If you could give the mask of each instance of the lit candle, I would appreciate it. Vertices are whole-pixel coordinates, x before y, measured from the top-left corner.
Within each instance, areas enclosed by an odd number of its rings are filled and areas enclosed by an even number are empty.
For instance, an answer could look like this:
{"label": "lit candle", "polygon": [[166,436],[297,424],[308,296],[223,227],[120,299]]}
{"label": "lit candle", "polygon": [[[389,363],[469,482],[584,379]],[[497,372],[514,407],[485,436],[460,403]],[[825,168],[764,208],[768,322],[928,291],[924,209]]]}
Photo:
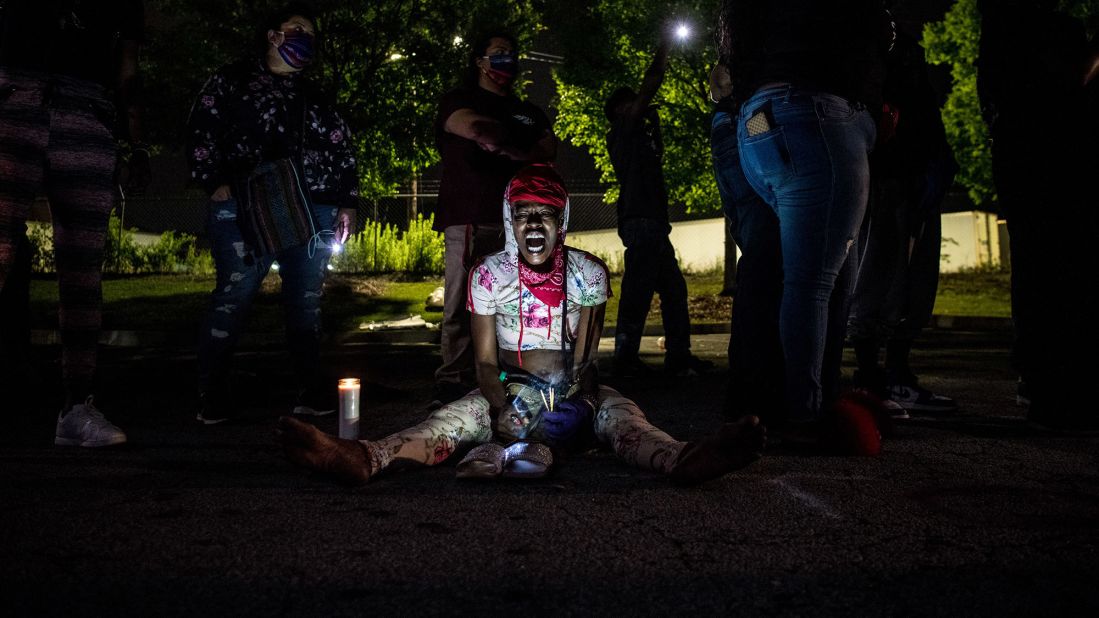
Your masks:
{"label": "lit candle", "polygon": [[339,422],[339,438],[358,440],[359,436],[360,402],[360,380],[356,378],[345,378],[339,380],[338,386],[339,392],[340,415]]}

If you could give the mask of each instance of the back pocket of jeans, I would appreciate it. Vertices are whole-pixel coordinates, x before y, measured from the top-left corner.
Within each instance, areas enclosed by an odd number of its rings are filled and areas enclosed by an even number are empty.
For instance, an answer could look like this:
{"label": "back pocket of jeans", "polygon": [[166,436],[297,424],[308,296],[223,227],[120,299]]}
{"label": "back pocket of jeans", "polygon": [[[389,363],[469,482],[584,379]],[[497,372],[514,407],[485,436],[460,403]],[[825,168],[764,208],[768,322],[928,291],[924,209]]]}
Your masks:
{"label": "back pocket of jeans", "polygon": [[755,179],[771,186],[795,173],[793,169],[789,150],[784,131],[780,127],[767,133],[745,139],[741,151],[742,164],[747,174],[755,175]]}

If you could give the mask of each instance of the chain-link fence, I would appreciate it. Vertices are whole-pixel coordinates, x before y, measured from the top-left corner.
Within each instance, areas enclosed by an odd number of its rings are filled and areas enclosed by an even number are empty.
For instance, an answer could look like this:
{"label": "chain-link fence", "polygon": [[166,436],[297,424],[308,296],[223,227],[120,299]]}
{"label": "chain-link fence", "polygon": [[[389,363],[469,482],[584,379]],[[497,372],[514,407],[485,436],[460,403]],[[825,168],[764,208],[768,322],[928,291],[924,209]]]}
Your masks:
{"label": "chain-link fence", "polygon": [[[208,213],[207,198],[198,191],[173,195],[147,195],[122,197],[116,202],[110,232],[105,270],[118,273],[143,272],[152,264],[171,263],[176,270],[191,271],[195,268],[171,259],[170,253],[202,254],[209,244],[205,231]],[[369,257],[364,253],[354,260],[349,256],[336,261],[337,267],[349,268],[358,273],[392,269],[401,270],[407,261],[411,265],[415,248],[406,249],[409,258],[381,259],[378,253],[380,229],[391,239],[409,234],[410,224],[416,224],[417,243],[436,242],[423,236],[433,234],[416,219],[430,220],[438,205],[438,183],[429,181],[416,185],[418,191],[373,198],[361,198],[358,202],[358,232],[366,231],[373,236]],[[605,202],[603,187],[586,182],[583,192],[572,192],[569,229],[573,232],[616,229],[617,223],[616,206]],[[38,222],[32,232],[32,242],[49,243],[49,210],[45,201],[39,201],[32,210],[31,220]],[[672,222],[711,217],[715,214],[688,215],[682,207],[671,206],[669,213]],[[139,259],[141,266],[124,263],[127,256],[136,255],[148,252],[150,259]],[[52,270],[52,260],[42,260],[44,265],[35,265],[38,270]],[[52,251],[43,246],[39,253],[52,258]],[[194,260],[181,254],[180,260]],[[183,235],[194,236],[189,241]],[[201,269],[209,269],[205,262]]]}
{"label": "chain-link fence", "polygon": [[[204,238],[207,212],[207,199],[199,193],[173,196],[131,197],[117,202],[115,212],[126,228],[134,228],[143,233],[158,234],[165,231],[186,232]],[[358,216],[361,223],[369,220],[395,226],[403,231],[418,214],[427,219],[435,213],[438,200],[438,193],[403,193],[376,198],[361,198],[358,203]],[[615,205],[604,202],[604,194],[600,192],[574,193],[570,196],[570,230],[576,232],[616,228],[617,220]],[[716,213],[688,214],[682,206],[671,205],[668,215],[673,222],[715,217]]]}

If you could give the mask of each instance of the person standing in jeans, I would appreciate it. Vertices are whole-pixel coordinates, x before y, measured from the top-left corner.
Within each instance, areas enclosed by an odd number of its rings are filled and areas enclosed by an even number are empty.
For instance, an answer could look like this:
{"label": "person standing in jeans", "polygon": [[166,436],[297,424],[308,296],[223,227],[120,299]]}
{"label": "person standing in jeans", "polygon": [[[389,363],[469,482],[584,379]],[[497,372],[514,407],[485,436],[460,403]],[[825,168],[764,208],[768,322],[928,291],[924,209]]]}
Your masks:
{"label": "person standing in jeans", "polygon": [[[233,352],[252,301],[276,259],[281,277],[287,340],[298,390],[294,414],[321,415],[335,412],[335,394],[321,383],[319,368],[323,284],[333,244],[344,242],[354,227],[358,192],[356,165],[349,129],[329,98],[301,74],[311,64],[318,45],[315,17],[307,6],[292,3],[268,17],[258,32],[261,53],[220,69],[202,88],[190,114],[188,154],[192,177],[210,194],[207,226],[216,269],[216,285],[200,329],[198,352],[200,405],[197,419],[206,425],[224,422],[237,414],[231,380]],[[290,157],[301,171],[303,188],[308,190],[317,235],[304,245],[257,257],[247,243],[238,224],[240,205],[232,187],[260,164]]]}
{"label": "person standing in jeans", "polygon": [[741,254],[737,264],[728,353],[730,371],[724,407],[724,414],[732,420],[752,413],[768,424],[776,420],[775,402],[781,399],[783,376],[783,360],[778,321],[782,294],[782,260],[778,220],[773,210],[764,203],[745,178],[738,149],[735,111],[731,77],[727,67],[728,55],[723,53],[712,72],[710,81],[711,99],[716,104],[711,127],[711,150],[715,175],[724,213],[732,236]]}
{"label": "person standing in jeans", "polygon": [[612,126],[607,138],[607,147],[620,189],[617,205],[618,233],[625,247],[624,269],[615,335],[614,374],[625,377],[646,375],[653,372],[638,356],[641,339],[654,292],[659,294],[665,338],[665,372],[671,375],[688,375],[707,372],[713,365],[690,354],[690,329],[686,284],[669,237],[668,199],[663,172],[663,143],[659,115],[653,100],[663,81],[667,66],[670,43],[671,29],[665,25],[657,50],[637,92],[627,86],[616,89],[605,103],[604,111]]}
{"label": "person standing in jeans", "polygon": [[[958,409],[955,400],[923,387],[908,363],[913,342],[931,318],[938,285],[941,244],[941,206],[957,169],[943,126],[938,99],[930,83],[923,49],[915,39],[900,31],[889,58],[883,98],[897,120],[894,135],[875,150],[871,162],[871,204],[860,237],[861,257],[856,285],[852,297],[847,333],[856,357],[855,384],[885,401],[894,418],[908,418],[908,412],[945,413]],[[884,368],[878,364],[882,346],[885,350]]]}
{"label": "person standing in jeans", "polygon": [[728,49],[737,120],[737,145],[746,179],[777,216],[782,260],[783,287],[779,315],[779,331],[784,357],[784,419],[778,434],[791,443],[818,444],[825,432],[825,358],[837,350],[835,328],[843,298],[842,288],[833,300],[841,270],[851,267],[848,260],[866,209],[869,183],[868,157],[876,139],[875,112],[881,110],[881,84],[885,53],[892,41],[891,25],[878,0],[866,0],[838,5],[809,0],[725,0],[722,20],[730,26],[721,45]]}
{"label": "person standing in jeans", "polygon": [[512,88],[519,71],[517,42],[513,35],[500,31],[491,31],[478,38],[473,44],[463,85],[442,95],[440,100],[435,129],[442,170],[439,199],[433,227],[444,234],[445,256],[444,308],[441,329],[441,364],[435,372],[436,385],[428,408],[436,409],[463,396],[474,387],[476,380],[470,326],[470,314],[466,307],[466,294],[470,267],[477,258],[503,249],[504,236],[498,213],[507,183],[516,172],[528,163],[552,161],[556,155],[557,141],[546,114],[536,106],[515,96]]}
{"label": "person standing in jeans", "polygon": [[[61,365],[64,402],[56,424],[55,444],[88,447],[108,446],[126,442],[128,436],[99,412],[93,396],[102,313],[102,267],[109,216],[114,200],[117,145],[114,134],[116,114],[124,118],[118,125],[132,147],[131,178],[148,179],[148,152],[140,142],[138,52],[143,36],[144,8],[140,0],[94,3],[11,0],[0,5],[0,304],[25,321],[30,261],[25,222],[36,195],[43,192],[49,200],[60,295]],[[29,342],[24,321],[22,328],[9,324],[0,332],[0,356],[25,353]]]}

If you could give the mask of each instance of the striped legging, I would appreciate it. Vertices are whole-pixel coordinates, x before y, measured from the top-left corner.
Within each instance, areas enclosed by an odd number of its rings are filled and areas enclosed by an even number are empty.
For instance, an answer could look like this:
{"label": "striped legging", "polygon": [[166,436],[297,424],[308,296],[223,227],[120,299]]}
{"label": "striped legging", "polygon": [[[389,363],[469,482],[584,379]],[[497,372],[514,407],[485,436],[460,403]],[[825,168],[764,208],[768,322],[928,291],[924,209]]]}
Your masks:
{"label": "striped legging", "polygon": [[69,403],[78,402],[90,393],[96,366],[96,349],[101,324],[102,304],[101,273],[108,220],[113,201],[113,177],[116,160],[116,144],[108,126],[112,108],[99,85],[70,78],[23,72],[0,67],[0,290],[8,278],[31,205],[37,194],[45,194],[50,203],[60,300],[59,317],[62,346],[62,375]]}

